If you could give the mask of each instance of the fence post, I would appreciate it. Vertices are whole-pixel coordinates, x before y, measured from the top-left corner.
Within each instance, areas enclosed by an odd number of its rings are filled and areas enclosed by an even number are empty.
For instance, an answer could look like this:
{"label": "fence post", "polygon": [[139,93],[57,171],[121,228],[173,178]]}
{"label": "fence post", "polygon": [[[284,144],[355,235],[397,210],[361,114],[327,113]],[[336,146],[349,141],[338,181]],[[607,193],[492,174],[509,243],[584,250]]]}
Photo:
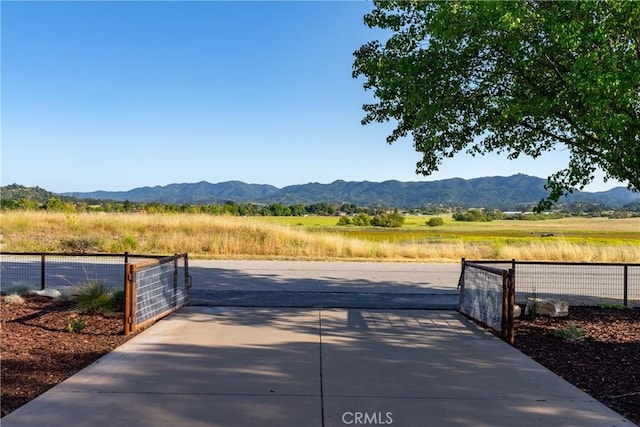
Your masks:
{"label": "fence post", "polygon": [[624,266],[623,291],[623,303],[626,308],[628,305],[628,266],[626,263]]}
{"label": "fence post", "polygon": [[173,271],[173,291],[172,295],[173,303],[174,307],[177,303],[178,285],[178,275],[179,261],[178,254],[175,254],[176,256],[174,260]]}
{"label": "fence post", "polygon": [[509,288],[508,284],[509,278],[509,273],[506,271],[502,271],[502,305],[501,328],[501,338],[506,341],[507,339],[509,308],[508,304],[509,298]]}
{"label": "fence post", "polygon": [[184,282],[187,289],[191,289],[191,284],[189,272],[189,266],[188,255],[186,252],[184,255],[184,278],[185,282]]}
{"label": "fence post", "polygon": [[466,262],[465,258],[462,258],[461,261],[461,274],[458,283],[457,288],[460,289],[464,289],[464,284],[465,270]]}
{"label": "fence post", "polygon": [[178,254],[176,254],[174,261],[173,277],[173,281],[174,293],[177,289],[178,285],[178,275],[179,261]]}
{"label": "fence post", "polygon": [[464,281],[465,275],[465,269],[466,261],[464,257],[461,260],[461,274],[458,283],[457,288],[460,289],[459,294],[459,309],[463,309],[462,308],[464,304],[465,294],[465,285]]}
{"label": "fence post", "polygon": [[127,263],[125,266],[125,286],[124,290],[125,294],[124,299],[124,333],[126,337],[132,332],[135,313],[135,279],[136,271],[135,264],[131,264]]}
{"label": "fence post", "polygon": [[[515,303],[515,269],[510,269],[508,272],[508,311],[507,328],[507,332],[506,341],[511,345],[513,345],[515,340],[514,319]],[[513,265],[515,268],[515,259]]]}
{"label": "fence post", "polygon": [[45,266],[46,262],[45,261],[45,256],[47,256],[43,253],[42,255],[41,253],[41,278],[40,276],[41,282],[41,290],[44,290],[45,288]]}
{"label": "fence post", "polygon": [[517,265],[516,259],[512,259],[512,264],[511,271],[509,271],[511,281],[513,297],[513,306],[515,306],[515,302],[516,284],[516,263]]}
{"label": "fence post", "polygon": [[124,314],[123,318],[124,322],[123,324],[124,330],[124,335],[128,336],[130,331],[129,320],[130,305],[129,304],[130,287],[129,274],[129,264],[125,262],[124,271]]}
{"label": "fence post", "polygon": [[511,268],[507,271],[503,271],[502,275],[503,279],[502,305],[501,334],[501,338],[511,345],[514,345],[514,313],[515,301],[514,272]]}

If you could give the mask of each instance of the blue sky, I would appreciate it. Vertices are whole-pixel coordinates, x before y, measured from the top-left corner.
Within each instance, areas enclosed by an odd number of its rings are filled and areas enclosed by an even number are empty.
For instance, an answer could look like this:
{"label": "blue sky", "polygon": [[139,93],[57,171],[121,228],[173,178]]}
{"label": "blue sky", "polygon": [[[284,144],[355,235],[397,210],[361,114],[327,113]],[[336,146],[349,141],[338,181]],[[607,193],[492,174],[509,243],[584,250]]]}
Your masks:
{"label": "blue sky", "polygon": [[[409,139],[390,145],[384,141],[393,124],[360,125],[363,104],[374,100],[351,75],[354,51],[367,41],[385,36],[364,26],[362,18],[373,6],[365,1],[307,2],[212,2],[30,2],[2,1],[2,112],[1,183],[5,185],[13,183],[42,187],[53,192],[132,189],[136,187],[200,181],[219,182],[234,180],[279,186],[314,182],[328,183],[338,179],[353,181],[422,181],[456,177],[469,178],[524,173],[544,178],[567,164],[567,153],[555,152],[535,161],[528,159],[509,161],[500,156],[470,157],[463,154],[444,162],[439,172],[429,177],[414,174],[419,157]],[[587,188],[591,191],[610,189],[620,183],[599,181]]]}

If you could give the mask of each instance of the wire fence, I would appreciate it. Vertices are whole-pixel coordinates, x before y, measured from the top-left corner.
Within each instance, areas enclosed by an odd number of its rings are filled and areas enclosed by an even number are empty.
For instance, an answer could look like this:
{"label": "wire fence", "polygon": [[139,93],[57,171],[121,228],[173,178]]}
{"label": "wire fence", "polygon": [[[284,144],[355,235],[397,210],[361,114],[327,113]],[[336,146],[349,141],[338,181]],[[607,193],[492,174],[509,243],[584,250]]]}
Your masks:
{"label": "wire fence", "polygon": [[80,254],[58,253],[29,253],[1,252],[0,257],[0,280],[3,292],[18,288],[38,290],[46,289],[69,290],[92,283],[116,289],[123,289],[124,281],[125,265],[129,262],[140,262],[163,257],[165,255],[113,254]]}
{"label": "wire fence", "polygon": [[571,305],[621,304],[625,306],[640,306],[640,264],[630,264],[542,263],[516,262],[516,297],[518,302],[524,303],[529,297],[556,298],[561,299]]}
{"label": "wire fence", "polygon": [[527,298],[547,298],[560,299],[571,305],[579,305],[594,306],[604,304],[612,304],[633,307],[640,307],[640,263],[582,263],[519,261],[515,260],[507,261],[486,260],[482,261],[467,261],[463,260],[463,264],[470,262],[502,269],[510,268],[514,270],[515,278],[516,300],[517,304],[526,304]]}

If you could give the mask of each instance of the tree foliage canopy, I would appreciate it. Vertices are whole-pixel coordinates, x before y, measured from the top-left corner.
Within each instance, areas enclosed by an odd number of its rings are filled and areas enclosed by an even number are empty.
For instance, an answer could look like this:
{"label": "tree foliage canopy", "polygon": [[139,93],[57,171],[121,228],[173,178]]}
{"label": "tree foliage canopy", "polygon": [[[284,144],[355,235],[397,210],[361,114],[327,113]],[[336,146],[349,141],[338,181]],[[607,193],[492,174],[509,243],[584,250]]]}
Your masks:
{"label": "tree foliage canopy", "polygon": [[546,151],[565,149],[571,154],[567,167],[548,177],[549,196],[539,206],[546,207],[574,187],[582,188],[593,180],[597,168],[604,170],[605,178],[626,181],[631,189],[640,190],[640,8],[635,1],[544,1],[532,0],[508,2],[422,1],[374,1],[374,9],[363,18],[368,26],[392,31],[389,40],[368,42],[354,53],[353,77],[365,76],[364,89],[373,90],[378,103],[364,105],[364,124],[394,120],[398,123],[386,141],[390,143],[411,134],[416,149],[423,157],[417,164],[417,172],[427,175],[437,170],[444,159],[462,151],[474,154],[505,153],[510,160],[526,155],[536,158]]}

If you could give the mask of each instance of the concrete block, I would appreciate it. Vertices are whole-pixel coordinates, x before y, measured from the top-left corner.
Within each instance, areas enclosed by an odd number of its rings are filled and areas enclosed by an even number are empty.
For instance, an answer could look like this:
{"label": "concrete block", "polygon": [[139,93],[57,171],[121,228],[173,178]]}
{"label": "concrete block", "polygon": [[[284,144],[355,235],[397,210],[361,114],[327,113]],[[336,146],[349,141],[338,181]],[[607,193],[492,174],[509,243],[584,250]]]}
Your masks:
{"label": "concrete block", "polygon": [[521,316],[522,310],[520,306],[519,305],[515,305],[514,308],[514,318],[519,318]]}
{"label": "concrete block", "polygon": [[528,298],[525,310],[525,315],[547,316],[552,317],[564,317],[568,316],[569,305],[566,302],[559,300],[547,298]]}
{"label": "concrete block", "polygon": [[55,289],[45,289],[41,290],[37,290],[30,292],[41,296],[49,297],[54,299],[58,299],[62,297],[62,296],[61,292]]}

